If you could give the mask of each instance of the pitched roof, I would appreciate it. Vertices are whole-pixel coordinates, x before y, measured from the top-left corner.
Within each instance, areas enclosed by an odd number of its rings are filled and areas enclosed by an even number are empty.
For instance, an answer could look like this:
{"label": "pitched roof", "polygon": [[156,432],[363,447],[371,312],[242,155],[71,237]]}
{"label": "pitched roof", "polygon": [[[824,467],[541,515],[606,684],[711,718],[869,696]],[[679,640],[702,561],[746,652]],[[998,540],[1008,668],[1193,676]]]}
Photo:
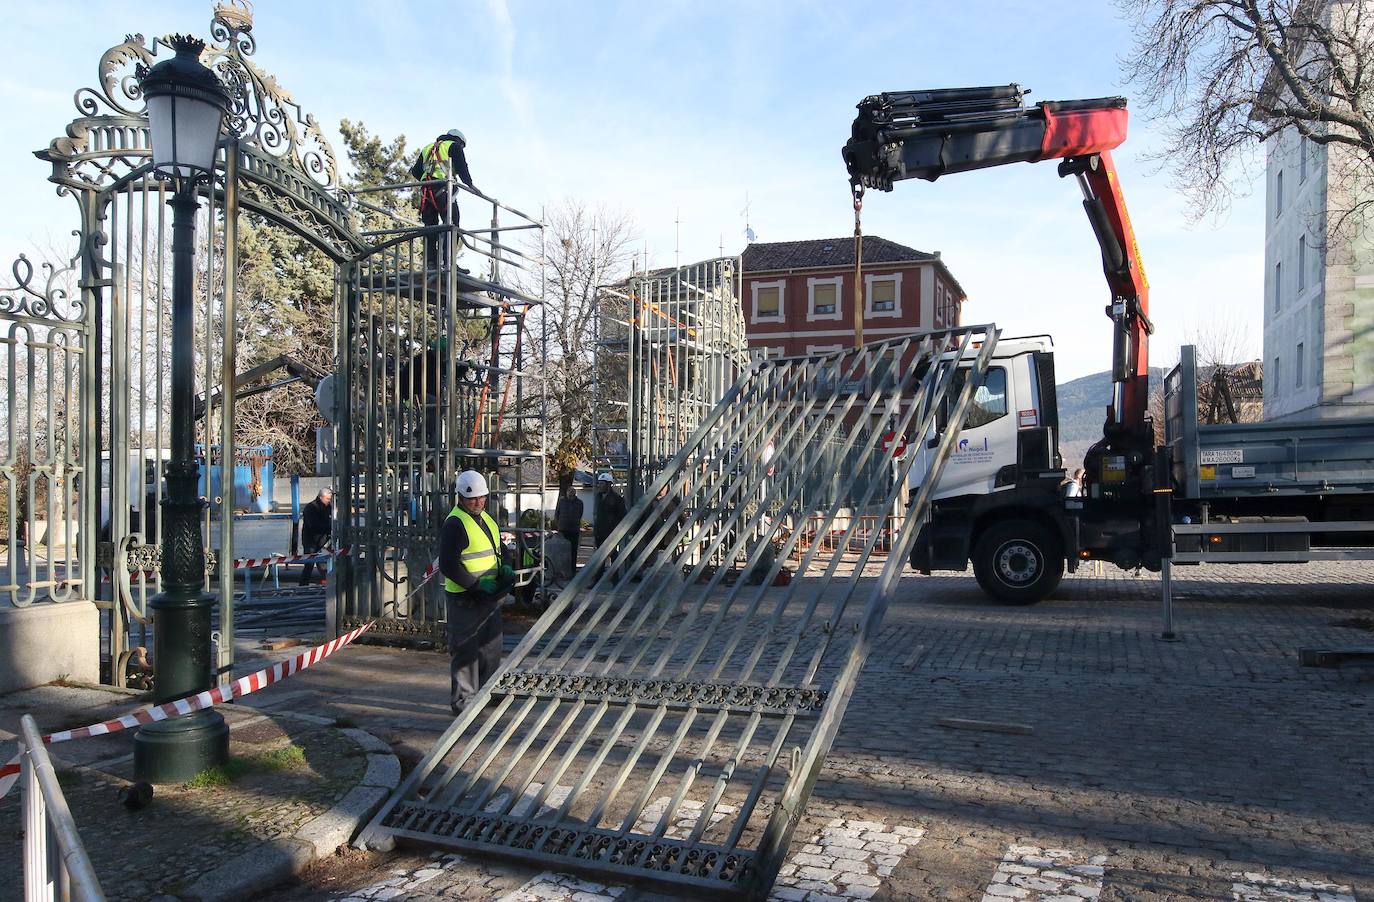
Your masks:
{"label": "pitched roof", "polygon": [[[743,267],[745,273],[778,271],[782,270],[855,265],[854,242],[852,235],[840,238],[749,244],[742,253]],[[939,259],[938,255],[917,250],[877,236],[865,236],[863,240],[863,263],[929,262]]]}

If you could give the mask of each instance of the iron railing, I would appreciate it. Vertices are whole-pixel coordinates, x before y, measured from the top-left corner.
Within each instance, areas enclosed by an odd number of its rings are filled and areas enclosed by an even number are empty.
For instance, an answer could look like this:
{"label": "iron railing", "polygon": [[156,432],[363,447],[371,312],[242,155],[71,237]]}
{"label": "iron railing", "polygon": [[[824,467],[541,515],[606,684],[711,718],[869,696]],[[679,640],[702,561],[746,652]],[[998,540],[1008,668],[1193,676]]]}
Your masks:
{"label": "iron railing", "polygon": [[22,822],[24,831],[23,872],[25,902],[51,902],[55,900],[76,900],[80,902],[102,902],[105,897],[83,845],[36,724],[31,715],[21,716],[21,779],[23,794]]}
{"label": "iron railing", "polygon": [[[894,510],[917,454],[894,462],[891,435],[925,436],[943,405],[950,423],[961,424],[997,340],[989,326],[917,334],[826,355],[757,362],[732,386],[489,682],[379,812],[361,838],[366,845],[393,837],[507,856],[623,880],[645,879],[695,893],[763,896],[771,886],[839,724],[959,429],[945,430],[923,483],[890,539],[890,550],[876,579],[863,574],[882,534],[872,529],[854,554],[844,554],[864,517]],[[862,467],[876,457],[887,480],[865,479],[818,510],[802,500],[814,467],[840,458]],[[812,521],[824,535],[841,515],[850,522],[833,545],[812,544],[797,567],[817,575],[789,581],[778,576]],[[960,391],[953,388],[960,367],[970,372]]]}

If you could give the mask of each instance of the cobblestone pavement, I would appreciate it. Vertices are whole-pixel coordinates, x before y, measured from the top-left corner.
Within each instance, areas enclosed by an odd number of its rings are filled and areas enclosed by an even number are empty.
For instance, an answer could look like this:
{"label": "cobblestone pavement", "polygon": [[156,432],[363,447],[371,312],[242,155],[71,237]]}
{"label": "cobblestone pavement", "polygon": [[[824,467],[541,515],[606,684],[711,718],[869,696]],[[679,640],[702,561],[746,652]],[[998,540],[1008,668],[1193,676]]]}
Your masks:
{"label": "cobblestone pavement", "polygon": [[[986,601],[969,577],[904,578],[773,893],[775,899],[1128,900],[1374,900],[1374,675],[1369,670],[1300,668],[1298,648],[1374,644],[1374,570],[1365,563],[1176,568],[1175,621],[1181,642],[1161,642],[1158,578],[1127,573],[1069,576],[1055,598],[1029,608],[1004,608]],[[388,855],[353,853],[321,864],[271,899],[649,900],[668,896],[471,856],[403,848]],[[354,719],[414,760],[445,726],[446,659],[439,654],[367,648],[258,695],[258,705],[308,706]],[[950,719],[1019,725],[1016,732],[988,732]]]}

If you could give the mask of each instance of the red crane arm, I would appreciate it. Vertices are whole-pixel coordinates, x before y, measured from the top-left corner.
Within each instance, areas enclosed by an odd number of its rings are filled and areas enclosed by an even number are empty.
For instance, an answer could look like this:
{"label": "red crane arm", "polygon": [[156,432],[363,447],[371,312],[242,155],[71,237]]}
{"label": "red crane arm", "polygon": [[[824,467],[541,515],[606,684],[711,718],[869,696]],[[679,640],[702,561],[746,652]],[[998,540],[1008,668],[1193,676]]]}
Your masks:
{"label": "red crane arm", "polygon": [[1085,208],[1101,249],[1104,270],[1113,298],[1106,311],[1114,323],[1113,358],[1113,391],[1107,433],[1124,432],[1143,440],[1148,430],[1148,337],[1152,329],[1148,314],[1148,284],[1110,151],[1125,141],[1128,118],[1124,97],[1042,103],[1024,107],[1025,91],[1015,84],[1006,86],[885,93],[863,99],[843,155],[856,191],[866,186],[890,191],[896,181],[911,178],[934,180],[942,175],[1020,162],[1060,159],[1059,175],[1075,175],[1082,190]]}

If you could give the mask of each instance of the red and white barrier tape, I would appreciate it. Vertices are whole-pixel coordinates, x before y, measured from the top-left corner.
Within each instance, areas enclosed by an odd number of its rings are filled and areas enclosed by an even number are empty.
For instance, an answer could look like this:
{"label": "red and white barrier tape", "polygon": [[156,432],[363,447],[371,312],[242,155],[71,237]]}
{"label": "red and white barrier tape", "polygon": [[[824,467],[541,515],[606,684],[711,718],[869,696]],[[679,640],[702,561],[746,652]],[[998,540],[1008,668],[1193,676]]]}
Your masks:
{"label": "red and white barrier tape", "polygon": [[[44,744],[50,744],[111,733],[183,715],[253,693],[319,662],[350,643],[373,626],[375,620],[329,642],[301,653],[287,660],[233,681],[226,686],[218,686],[193,696],[139,710],[121,717],[77,729],[59,731],[43,737]],[[0,799],[5,796],[18,779],[21,755],[17,754],[0,768]]]}
{"label": "red and white barrier tape", "polygon": [[276,553],[264,558],[246,558],[233,560],[233,565],[235,569],[267,566],[275,564],[285,564],[307,562],[321,562],[347,554],[350,549],[348,545],[336,550],[293,555],[288,556],[282,553]]}
{"label": "red and white barrier tape", "polygon": [[407,596],[407,600],[420,592],[439,571],[439,559],[435,558],[429,566],[424,572],[420,580],[412,591]]}
{"label": "red and white barrier tape", "polygon": [[[314,563],[323,563],[332,558],[346,555],[350,549],[348,545],[336,550],[288,556],[282,553],[275,553],[267,557],[235,559],[231,565],[235,569],[262,567],[274,565],[309,562]],[[141,577],[147,579],[155,579],[159,572],[155,570],[130,571],[130,579]],[[102,581],[109,582],[109,577],[105,576]]]}

